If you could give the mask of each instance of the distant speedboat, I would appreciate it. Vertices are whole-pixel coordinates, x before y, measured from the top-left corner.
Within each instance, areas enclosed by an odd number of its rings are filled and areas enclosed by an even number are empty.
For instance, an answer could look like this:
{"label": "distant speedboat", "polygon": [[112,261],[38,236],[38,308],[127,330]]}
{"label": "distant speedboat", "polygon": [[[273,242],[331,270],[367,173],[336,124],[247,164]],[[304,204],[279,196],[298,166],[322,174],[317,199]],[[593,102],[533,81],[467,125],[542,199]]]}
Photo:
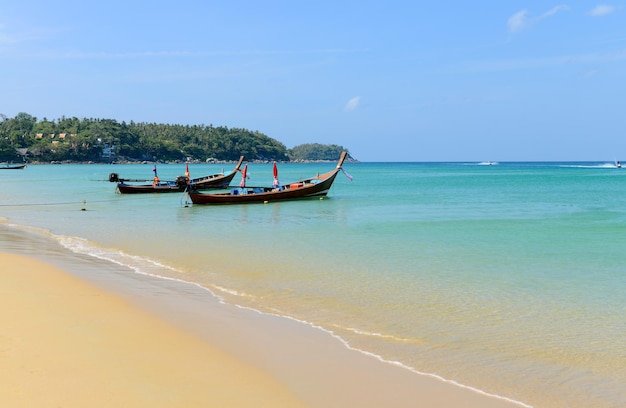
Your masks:
{"label": "distant speedboat", "polygon": [[487,161],[478,163],[480,165],[496,165],[500,164],[498,162],[490,161]]}

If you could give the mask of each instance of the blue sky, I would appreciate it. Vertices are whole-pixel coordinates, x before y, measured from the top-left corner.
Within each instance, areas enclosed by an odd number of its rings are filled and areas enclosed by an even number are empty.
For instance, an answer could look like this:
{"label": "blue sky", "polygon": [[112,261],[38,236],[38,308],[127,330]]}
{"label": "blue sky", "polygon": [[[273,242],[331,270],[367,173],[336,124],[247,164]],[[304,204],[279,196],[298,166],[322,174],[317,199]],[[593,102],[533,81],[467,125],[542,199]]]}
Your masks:
{"label": "blue sky", "polygon": [[66,117],[108,118],[125,121],[227,126],[257,130],[284,143],[289,148],[302,143],[325,143],[343,145],[361,161],[409,161],[626,160],[626,2],[464,1],[276,1],[106,1],[0,1],[0,113],[12,118],[21,111],[47,120]]}

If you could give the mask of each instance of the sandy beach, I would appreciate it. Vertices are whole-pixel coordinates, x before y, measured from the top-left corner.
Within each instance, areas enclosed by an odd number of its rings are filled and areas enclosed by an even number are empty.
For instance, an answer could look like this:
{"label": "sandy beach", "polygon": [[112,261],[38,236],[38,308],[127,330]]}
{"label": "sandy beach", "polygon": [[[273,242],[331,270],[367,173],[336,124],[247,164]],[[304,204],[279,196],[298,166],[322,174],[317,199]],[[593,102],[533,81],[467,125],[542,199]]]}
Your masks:
{"label": "sandy beach", "polygon": [[0,337],[0,393],[3,406],[20,407],[279,407],[486,407],[503,408],[521,405],[419,374],[350,349],[328,333],[298,322],[220,303],[197,286],[147,277],[132,276],[121,279],[105,274],[89,279],[33,258],[9,253],[0,253],[0,285],[2,330]]}

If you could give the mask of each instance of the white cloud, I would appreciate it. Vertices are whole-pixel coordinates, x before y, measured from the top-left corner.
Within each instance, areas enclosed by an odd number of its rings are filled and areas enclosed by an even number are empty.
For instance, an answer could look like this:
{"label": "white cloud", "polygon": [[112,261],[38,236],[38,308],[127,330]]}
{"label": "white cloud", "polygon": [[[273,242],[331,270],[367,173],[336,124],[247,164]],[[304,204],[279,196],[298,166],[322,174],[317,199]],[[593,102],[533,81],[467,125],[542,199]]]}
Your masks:
{"label": "white cloud", "polygon": [[346,104],[344,108],[345,111],[352,111],[356,110],[360,103],[360,96],[356,96],[356,97],[351,98]]}
{"label": "white cloud", "polygon": [[528,23],[526,15],[527,15],[527,10],[523,10],[518,12],[511,16],[508,20],[508,26],[510,32],[515,32],[519,31],[525,27]]}
{"label": "white cloud", "polygon": [[527,27],[535,24],[542,20],[557,14],[563,11],[568,11],[570,8],[566,5],[558,5],[538,16],[534,17],[529,16],[527,10],[522,10],[514,14],[508,19],[507,24],[510,32],[516,32],[521,30]]}
{"label": "white cloud", "polygon": [[598,5],[589,11],[588,14],[589,15],[593,17],[600,17],[608,15],[614,12],[615,8],[611,5],[601,4],[602,5]]}
{"label": "white cloud", "polygon": [[569,6],[565,5],[558,5],[543,14],[538,18],[539,20],[556,14],[562,11],[569,11]]}

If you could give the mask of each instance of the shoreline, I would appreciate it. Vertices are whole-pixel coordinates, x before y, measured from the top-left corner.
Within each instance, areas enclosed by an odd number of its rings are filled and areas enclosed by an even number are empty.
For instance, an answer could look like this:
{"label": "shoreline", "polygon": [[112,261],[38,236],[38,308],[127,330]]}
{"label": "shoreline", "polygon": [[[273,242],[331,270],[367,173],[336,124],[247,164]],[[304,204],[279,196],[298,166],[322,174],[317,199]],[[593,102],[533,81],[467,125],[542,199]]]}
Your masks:
{"label": "shoreline", "polygon": [[[239,382],[225,400],[231,406],[262,406],[263,399],[272,400],[267,406],[343,407],[347,406],[374,407],[386,406],[403,407],[488,407],[501,408],[526,406],[519,403],[446,382],[433,376],[416,374],[403,367],[351,349],[329,333],[301,322],[221,303],[203,288],[192,284],[129,273],[122,267],[103,261],[98,262],[73,254],[74,261],[62,260],[61,267],[35,259],[30,254],[18,255],[0,252],[0,262],[10,266],[9,271],[44,271],[50,290],[71,291],[68,279],[80,284],[83,290],[95,291],[88,301],[98,300],[103,311],[122,302],[138,316],[132,326],[158,321],[159,330],[147,330],[130,340],[102,326],[90,329],[108,338],[107,347],[115,358],[99,356],[97,350],[76,351],[70,348],[57,352],[73,364],[87,355],[92,363],[98,366],[128,354],[127,350],[163,337],[184,337],[193,345],[182,347],[194,357],[172,357],[179,347],[164,347],[168,353],[153,355],[155,362],[129,360],[128,370],[146,370],[154,364],[161,364],[159,370],[169,373],[168,363],[189,358],[193,360],[211,352],[223,358],[224,366],[243,374],[235,375],[259,386],[250,392],[267,392],[252,402],[239,400],[246,383]],[[22,308],[33,303],[40,305],[39,315],[31,316],[27,320],[55,321],[72,309],[74,322],[45,327],[36,337],[40,339],[66,335],[75,323],[88,324],[93,317],[71,304],[60,305],[63,309],[50,307],[41,299],[24,293],[13,294],[14,302],[21,302]],[[221,376],[221,369],[210,369],[211,357],[201,370],[186,370],[187,382],[206,384],[208,378]],[[7,373],[15,383],[13,390],[23,389],[32,383],[32,376],[13,366]],[[34,332],[21,334],[27,345],[23,350],[40,357],[48,346],[44,343],[28,344]],[[203,392],[190,390],[187,384],[172,385],[168,379],[169,394],[184,393],[189,398],[199,398]],[[93,372],[87,367],[70,370],[56,369],[55,379],[67,382],[74,372]],[[12,312],[20,307],[11,307],[2,318],[19,329],[19,321],[26,319]],[[128,384],[110,385],[109,393],[132,392],[127,398],[139,398]],[[0,290],[7,293],[6,281],[8,276],[18,280],[22,278],[14,273],[1,277]],[[40,276],[20,283],[22,288],[35,285]],[[125,317],[115,316],[114,323],[129,325]],[[102,380],[114,378],[114,372],[101,372]],[[36,359],[30,363],[44,366],[51,361]],[[212,400],[205,401],[203,406],[224,406]],[[15,357],[9,347],[8,358]],[[143,380],[131,378],[131,383]],[[165,406],[177,406],[164,402]]]}
{"label": "shoreline", "polygon": [[0,261],[5,267],[0,284],[4,307],[0,311],[5,335],[1,339],[0,355],[3,369],[0,374],[3,403],[12,406],[149,406],[158,407],[181,406],[247,406],[274,407],[305,406],[296,399],[291,392],[266,373],[237,359],[184,331],[174,330],[164,321],[130,304],[124,299],[103,291],[53,266],[22,255],[0,253]]}

